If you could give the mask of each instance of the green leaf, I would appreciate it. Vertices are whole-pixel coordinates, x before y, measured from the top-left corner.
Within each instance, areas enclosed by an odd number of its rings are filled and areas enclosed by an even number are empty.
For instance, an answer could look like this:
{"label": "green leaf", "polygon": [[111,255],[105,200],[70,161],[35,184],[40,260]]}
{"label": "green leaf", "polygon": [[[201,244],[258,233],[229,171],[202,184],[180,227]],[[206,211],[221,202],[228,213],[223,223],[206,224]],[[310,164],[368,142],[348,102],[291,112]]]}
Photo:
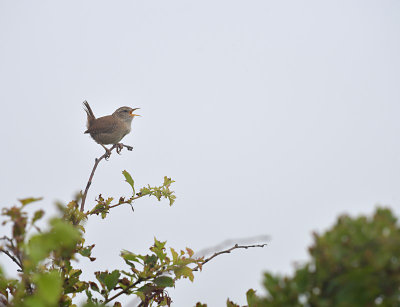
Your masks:
{"label": "green leaf", "polygon": [[169,205],[172,206],[175,201],[176,197],[175,195],[170,195],[169,197],[169,201],[170,201]]}
{"label": "green leaf", "polygon": [[137,255],[125,250],[124,249],[121,253],[121,257],[128,261],[132,261],[140,263],[140,262]]}
{"label": "green leaf", "polygon": [[100,290],[96,283],[95,282],[91,282],[91,280],[89,283],[90,287],[93,291],[100,292]]}
{"label": "green leaf", "polygon": [[72,269],[69,273],[70,278],[77,277],[79,277],[81,275],[82,271],[78,269]]}
{"label": "green leaf", "polygon": [[173,287],[174,285],[174,281],[171,277],[165,276],[160,276],[155,279],[154,282],[157,286],[164,287]]}
{"label": "green leaf", "polygon": [[255,290],[251,289],[249,289],[246,293],[247,302],[249,307],[257,306],[256,305],[257,297],[255,293],[256,293]]}
{"label": "green leaf", "polygon": [[43,210],[39,210],[35,212],[32,220],[32,224],[33,224],[38,220],[42,218],[44,214],[44,211]]}
{"label": "green leaf", "polygon": [[95,244],[92,245],[84,247],[83,248],[79,250],[79,252],[82,256],[90,258],[92,249],[95,247]]}
{"label": "green leaf", "polygon": [[128,182],[132,188],[133,192],[133,195],[135,195],[134,181],[130,174],[125,170],[121,173],[125,176],[126,182]]}
{"label": "green leaf", "polygon": [[19,200],[22,205],[23,206],[24,206],[30,203],[42,200],[43,199],[42,197],[38,198],[36,198],[30,197],[32,198],[19,199]]}
{"label": "green leaf", "polygon": [[146,296],[143,292],[138,290],[139,291],[134,292],[136,296],[137,295],[142,301],[143,302],[144,302],[146,298]]}
{"label": "green leaf", "polygon": [[169,178],[166,176],[164,176],[164,181],[163,185],[166,187],[169,187],[172,183],[176,182],[170,178]]}
{"label": "green leaf", "polygon": [[82,249],[78,252],[83,256],[86,257],[90,257],[91,253],[91,251],[90,247],[86,247]]}
{"label": "green leaf", "polygon": [[178,253],[172,248],[170,248],[173,258],[173,263],[176,264],[179,256],[178,257]]}
{"label": "green leaf", "polygon": [[164,250],[165,250],[164,245],[165,247],[166,241],[162,242],[163,241],[158,241],[155,237],[154,239],[154,246],[150,248],[157,256],[162,262],[166,257],[167,256]]}
{"label": "green leaf", "polygon": [[27,247],[29,258],[30,261],[27,261],[28,269],[33,269],[36,264],[41,260],[47,257],[51,251],[58,251],[63,256],[69,256],[73,251],[81,236],[80,232],[72,225],[60,219],[55,218],[50,221],[51,227],[50,231],[34,235],[29,241]]}
{"label": "green leaf", "polygon": [[120,276],[120,272],[118,270],[114,270],[114,271],[110,273],[104,278],[104,282],[108,289],[108,290],[112,290],[117,284]]}
{"label": "green leaf", "polygon": [[157,289],[157,287],[150,283],[148,283],[144,285],[138,289],[138,293],[139,291],[141,292],[146,295],[147,295]]}
{"label": "green leaf", "polygon": [[62,287],[62,281],[60,276],[57,271],[52,271],[48,273],[39,274],[34,277],[34,281],[37,287],[36,291],[34,295],[26,299],[26,306],[56,306],[59,299],[61,295]]}
{"label": "green leaf", "polygon": [[193,270],[186,266],[180,266],[182,267],[175,268],[174,271],[175,274],[177,279],[181,278],[182,276],[190,279],[190,281],[193,281],[194,279]]}
{"label": "green leaf", "polygon": [[156,255],[146,255],[144,261],[145,264],[151,266],[149,267],[155,266],[155,263],[156,265],[158,259]]}

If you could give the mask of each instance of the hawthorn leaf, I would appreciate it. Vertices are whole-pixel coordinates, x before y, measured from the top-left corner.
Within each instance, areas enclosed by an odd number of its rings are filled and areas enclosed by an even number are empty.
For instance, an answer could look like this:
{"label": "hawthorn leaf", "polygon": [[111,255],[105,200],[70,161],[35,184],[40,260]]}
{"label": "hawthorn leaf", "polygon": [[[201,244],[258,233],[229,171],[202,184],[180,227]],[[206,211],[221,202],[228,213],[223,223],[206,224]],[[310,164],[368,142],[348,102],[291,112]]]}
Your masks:
{"label": "hawthorn leaf", "polygon": [[37,210],[34,214],[34,215],[32,219],[32,224],[33,224],[38,220],[42,218],[44,214],[44,211],[42,210]]}
{"label": "hawthorn leaf", "polygon": [[135,195],[134,181],[130,174],[125,170],[122,172],[125,178],[125,181],[131,186],[133,191],[133,195]]}
{"label": "hawthorn leaf", "polygon": [[249,306],[255,306],[256,300],[257,299],[256,292],[254,289],[249,289],[246,293],[246,297],[248,305]]}
{"label": "hawthorn leaf", "polygon": [[176,264],[178,259],[178,253],[172,248],[170,248],[173,258],[173,263]]}
{"label": "hawthorn leaf", "polygon": [[19,200],[22,205],[23,206],[24,206],[30,203],[42,200],[43,199],[42,197],[38,198],[30,197],[31,198],[19,199]]}
{"label": "hawthorn leaf", "polygon": [[190,258],[191,257],[192,257],[194,253],[193,250],[187,247],[186,248],[187,252]]}
{"label": "hawthorn leaf", "polygon": [[173,287],[174,285],[174,281],[171,277],[165,276],[160,276],[155,279],[154,282],[157,286],[164,287]]}
{"label": "hawthorn leaf", "polygon": [[108,290],[112,290],[118,283],[119,277],[120,277],[120,273],[118,270],[114,270],[114,271],[110,273],[106,276],[105,275],[104,282],[106,286],[107,286]]}
{"label": "hawthorn leaf", "polygon": [[24,306],[56,306],[62,292],[62,281],[59,272],[54,270],[49,272],[38,274],[34,276],[34,280],[36,285],[36,290],[34,294],[26,299]]}
{"label": "hawthorn leaf", "polygon": [[191,282],[192,281],[194,280],[194,276],[192,271],[193,270],[186,266],[180,266],[182,267],[175,268],[174,271],[176,278],[185,277],[189,278]]}

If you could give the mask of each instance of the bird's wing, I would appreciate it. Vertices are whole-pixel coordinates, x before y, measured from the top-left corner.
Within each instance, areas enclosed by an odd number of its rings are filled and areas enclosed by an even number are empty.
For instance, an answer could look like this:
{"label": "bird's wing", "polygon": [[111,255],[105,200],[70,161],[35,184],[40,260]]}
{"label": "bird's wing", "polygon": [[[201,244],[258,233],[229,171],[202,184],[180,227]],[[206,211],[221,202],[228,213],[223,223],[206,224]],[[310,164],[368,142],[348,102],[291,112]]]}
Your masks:
{"label": "bird's wing", "polygon": [[85,133],[92,133],[96,134],[101,133],[111,133],[115,131],[116,127],[116,123],[115,118],[114,118],[110,115],[98,118],[91,123],[90,128],[85,131]]}

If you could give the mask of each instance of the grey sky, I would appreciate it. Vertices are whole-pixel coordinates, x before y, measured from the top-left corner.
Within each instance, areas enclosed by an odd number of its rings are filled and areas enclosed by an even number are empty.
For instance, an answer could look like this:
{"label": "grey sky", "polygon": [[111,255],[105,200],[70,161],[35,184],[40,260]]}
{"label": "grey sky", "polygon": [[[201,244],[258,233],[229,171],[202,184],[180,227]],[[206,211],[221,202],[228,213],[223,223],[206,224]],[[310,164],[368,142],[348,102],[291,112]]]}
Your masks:
{"label": "grey sky", "polygon": [[[103,153],[102,148],[85,135],[85,115],[81,104],[86,98],[97,116],[105,115],[124,105],[141,108],[142,117],[134,119],[132,133],[122,141],[134,146],[134,151],[115,155],[100,165],[87,200],[89,207],[97,194],[112,196],[129,195],[130,189],[120,173],[126,168],[133,176],[137,185],[160,184],[165,174],[176,180],[175,189],[178,199],[173,207],[149,199],[138,201],[134,214],[128,207],[115,209],[108,219],[93,218],[88,224],[87,242],[95,242],[94,256],[98,258],[97,267],[82,261],[79,266],[104,269],[123,265],[118,255],[121,248],[144,253],[155,237],[168,241],[168,246],[198,250],[217,244],[226,239],[268,234],[273,238],[267,248],[236,252],[216,259],[195,276],[195,282],[179,281],[175,290],[169,291],[176,306],[192,306],[199,300],[212,306],[223,306],[227,297],[244,304],[246,290],[252,287],[261,290],[262,271],[291,272],[293,262],[307,259],[306,247],[311,243],[311,231],[329,228],[340,213],[370,213],[379,202],[398,210],[400,203],[400,120],[400,1],[136,1],[0,1],[0,73],[2,117],[0,124],[3,138],[2,165],[0,175],[1,207],[15,203],[17,198],[28,196],[45,196],[42,204],[51,215],[54,200],[69,201],[75,193],[85,185],[95,157]],[[16,269],[6,257],[0,257],[0,262],[10,273]]]}

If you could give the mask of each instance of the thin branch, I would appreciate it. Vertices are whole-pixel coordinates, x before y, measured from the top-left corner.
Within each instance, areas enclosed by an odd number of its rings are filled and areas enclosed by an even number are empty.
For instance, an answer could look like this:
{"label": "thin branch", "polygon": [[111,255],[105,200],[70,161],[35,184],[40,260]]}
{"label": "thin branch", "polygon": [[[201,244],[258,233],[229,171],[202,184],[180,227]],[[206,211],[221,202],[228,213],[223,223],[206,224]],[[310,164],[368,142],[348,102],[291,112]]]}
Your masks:
{"label": "thin branch", "polygon": [[[87,194],[92,182],[93,177],[96,169],[100,161],[105,158],[109,155],[106,151],[100,158],[96,158],[95,161],[94,167],[93,168],[86,186],[84,194],[82,196],[80,211],[83,212]],[[110,152],[117,147],[114,144],[110,150]]]}
{"label": "thin branch", "polygon": [[[0,248],[0,252],[2,252],[8,256],[14,262],[15,262],[20,269],[16,270],[19,272],[24,272],[24,268],[22,260],[21,251],[17,248],[15,246],[12,239],[6,236],[4,236],[0,238],[0,240],[4,240],[9,241],[10,245],[6,245],[6,247],[15,255],[12,255],[9,251],[5,250],[2,248]],[[25,274],[22,274],[22,279],[29,294],[33,294],[33,289],[31,284]]]}
{"label": "thin branch", "polygon": [[4,240],[9,241],[12,247],[14,247],[14,245],[12,239],[6,236],[4,236],[0,238],[0,240]]}
{"label": "thin branch", "polygon": [[23,269],[22,265],[16,257],[15,257],[9,252],[3,249],[0,249],[1,253],[2,252],[12,259],[12,261],[16,263],[21,270]]}
{"label": "thin branch", "polygon": [[[256,247],[260,247],[262,248],[267,245],[265,242],[264,244],[244,245],[240,245],[236,244],[232,247],[228,249],[214,253],[213,255],[207,258],[199,265],[198,265],[191,270],[194,271],[198,271],[200,267],[201,267],[205,264],[210,261],[214,258],[222,254],[229,253],[234,250],[237,249],[246,249]],[[136,307],[143,307],[145,306],[143,302],[143,301]],[[157,294],[155,294],[153,293],[152,295],[147,298],[150,300]]]}
{"label": "thin branch", "polygon": [[0,240],[4,240],[9,242],[10,245],[8,247],[6,244],[6,246],[9,250],[13,252],[14,255],[10,255],[12,254],[2,248],[0,248],[0,252],[1,251],[11,258],[21,269],[22,271],[23,269],[23,267],[21,257],[19,254],[18,249],[16,249],[14,243],[12,239],[6,236],[4,236],[0,238]]}
{"label": "thin branch", "polygon": [[207,258],[199,265],[192,269],[192,271],[198,271],[200,267],[201,267],[208,262],[214,258],[222,254],[231,253],[231,251],[235,250],[236,249],[246,249],[256,247],[264,248],[262,247],[267,246],[267,242],[263,244],[245,245],[240,245],[236,244],[232,247],[228,249],[214,253],[213,255]]}
{"label": "thin branch", "polygon": [[106,304],[111,301],[118,297],[119,296],[127,292],[138,284],[150,278],[144,279],[139,278],[138,280],[131,285],[126,288],[123,290],[119,292],[110,298],[109,298],[103,302]]}
{"label": "thin branch", "polygon": [[[105,158],[109,157],[109,153],[107,152],[100,156],[101,157],[95,159],[95,163],[86,186],[84,193],[83,193],[81,202],[80,211],[82,212],[84,211],[84,207],[88,191],[91,185],[94,174],[97,167],[101,160],[103,160]],[[118,152],[122,149],[120,149],[121,147],[119,146],[126,147],[130,152],[133,148],[133,147],[126,145],[125,145],[121,143],[120,145],[118,144],[113,145],[110,149],[110,154],[111,152],[111,151],[117,148],[117,152]]]}
{"label": "thin branch", "polygon": [[269,242],[270,240],[270,236],[268,235],[257,235],[257,236],[238,238],[228,239],[214,246],[206,248],[196,252],[194,255],[195,258],[204,257],[211,254],[227,248],[235,244],[242,245],[248,245],[255,244],[259,242]]}
{"label": "thin branch", "polygon": [[[148,298],[148,302],[149,302],[155,297],[156,293],[153,293],[152,295],[147,298],[146,297],[146,301]],[[137,307],[143,307],[145,306],[143,301],[141,301]],[[147,304],[146,306],[148,306]]]}
{"label": "thin branch", "polygon": [[[119,201],[119,202],[113,205],[108,206],[106,209],[109,210],[109,209],[117,207],[124,204],[129,204],[131,207],[133,212],[134,210],[132,203],[135,200],[144,196],[145,195],[136,195],[138,196],[133,196],[130,198],[124,201],[122,197]],[[87,215],[92,215],[101,213],[104,208],[100,209],[96,209],[96,207],[87,213]]]}
{"label": "thin branch", "polygon": [[132,197],[127,200],[125,200],[114,205],[109,206],[109,209],[120,206],[120,205],[125,204],[131,204],[132,201],[142,197],[145,195],[137,195],[139,196]]}

